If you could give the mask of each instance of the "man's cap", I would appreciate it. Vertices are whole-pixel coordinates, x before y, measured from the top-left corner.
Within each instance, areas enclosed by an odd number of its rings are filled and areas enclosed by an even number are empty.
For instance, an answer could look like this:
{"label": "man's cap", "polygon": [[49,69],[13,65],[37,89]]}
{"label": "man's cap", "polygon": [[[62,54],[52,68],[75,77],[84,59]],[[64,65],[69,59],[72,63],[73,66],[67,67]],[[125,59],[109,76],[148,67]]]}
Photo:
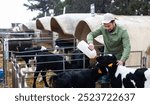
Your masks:
{"label": "man's cap", "polygon": [[110,13],[107,13],[103,15],[103,18],[102,23],[110,23],[112,21],[116,19],[114,15]]}

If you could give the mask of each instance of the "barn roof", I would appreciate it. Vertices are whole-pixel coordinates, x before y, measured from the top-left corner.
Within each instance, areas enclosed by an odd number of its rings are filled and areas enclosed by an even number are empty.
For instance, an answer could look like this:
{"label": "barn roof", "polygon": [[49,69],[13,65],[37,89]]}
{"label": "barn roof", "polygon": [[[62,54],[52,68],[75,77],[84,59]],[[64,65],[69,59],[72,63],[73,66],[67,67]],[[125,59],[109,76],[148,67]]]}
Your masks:
{"label": "barn roof", "polygon": [[[37,21],[35,20],[31,20],[33,21],[30,21],[26,23],[25,24],[25,25],[27,28],[35,31],[35,30],[39,30],[37,28],[37,23],[36,25]],[[39,24],[40,24],[40,23],[39,22]]]}
{"label": "barn roof", "polygon": [[43,30],[47,30],[51,31],[51,25],[50,27],[51,22],[50,24],[51,20],[52,17],[51,16],[45,16],[47,17],[43,17],[36,20],[37,22],[36,21],[37,27],[37,29]]}
{"label": "barn roof", "polygon": [[[88,33],[95,30],[96,29],[98,28],[96,27],[100,27],[102,18],[102,15],[96,15],[93,17],[88,17],[82,20],[78,23],[76,28],[74,32],[74,36],[80,41],[81,40],[85,40],[86,42],[86,37]],[[102,42],[103,44],[103,41]]]}
{"label": "barn roof", "polygon": [[57,16],[52,17],[51,22],[51,26],[50,24],[52,31],[59,33],[62,37],[63,37],[71,35],[73,37],[75,29],[79,21],[86,18],[91,16],[91,14],[88,14],[84,13],[86,14],[74,13],[75,14],[71,13],[69,14],[65,14]]}

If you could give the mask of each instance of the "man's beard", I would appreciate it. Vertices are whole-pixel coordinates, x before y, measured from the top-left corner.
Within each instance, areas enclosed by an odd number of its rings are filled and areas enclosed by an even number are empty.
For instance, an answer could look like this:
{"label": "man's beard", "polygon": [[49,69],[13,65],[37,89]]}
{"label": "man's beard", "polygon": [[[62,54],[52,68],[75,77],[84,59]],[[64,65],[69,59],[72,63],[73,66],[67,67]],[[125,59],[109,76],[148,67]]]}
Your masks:
{"label": "man's beard", "polygon": [[110,33],[114,32],[116,28],[116,26],[114,26],[113,29],[107,31]]}
{"label": "man's beard", "polygon": [[108,30],[109,33],[115,32],[113,31],[116,29],[113,28],[112,30]]}

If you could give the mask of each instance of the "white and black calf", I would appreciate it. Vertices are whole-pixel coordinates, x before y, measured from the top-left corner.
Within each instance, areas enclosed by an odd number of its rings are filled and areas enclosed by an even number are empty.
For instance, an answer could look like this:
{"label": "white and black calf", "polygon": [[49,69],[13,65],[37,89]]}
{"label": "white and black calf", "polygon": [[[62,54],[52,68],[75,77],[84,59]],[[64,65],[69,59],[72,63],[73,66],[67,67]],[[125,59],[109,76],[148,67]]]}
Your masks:
{"label": "white and black calf", "polygon": [[114,88],[150,88],[150,69],[148,68],[140,68],[136,69],[130,68],[120,65],[115,65],[117,64],[117,60],[115,56],[111,54],[106,55],[97,57],[97,61],[99,62],[101,66],[105,67],[108,71],[111,81],[111,87]]}
{"label": "white and black calf", "polygon": [[[71,70],[64,72],[58,74],[53,76],[49,79],[49,82],[52,83],[51,86],[53,88],[95,88],[95,83],[101,76],[106,75],[107,71],[106,69],[105,71],[105,68],[99,66],[102,66],[97,63],[94,68],[90,69],[82,70]],[[103,69],[100,69],[101,68]]]}
{"label": "white and black calf", "polygon": [[[29,67],[29,61],[30,59],[34,59],[35,58],[35,54],[36,55],[40,52],[48,52],[47,48],[45,46],[41,46],[29,47],[17,46],[17,50],[20,52],[15,52],[15,55],[19,55],[18,56],[22,55],[21,59],[22,58],[24,60],[28,67]],[[27,55],[29,56],[26,56]]]}
{"label": "white and black calf", "polygon": [[35,72],[35,67],[36,57],[35,56],[40,52],[48,52],[47,48],[43,46],[39,46],[29,47],[24,46],[20,45],[22,46],[17,46],[17,51],[20,51],[18,52],[14,52],[14,55],[21,58],[25,61],[26,65],[25,68],[21,68],[21,72],[22,71],[26,73],[26,77],[28,77],[28,72]]}

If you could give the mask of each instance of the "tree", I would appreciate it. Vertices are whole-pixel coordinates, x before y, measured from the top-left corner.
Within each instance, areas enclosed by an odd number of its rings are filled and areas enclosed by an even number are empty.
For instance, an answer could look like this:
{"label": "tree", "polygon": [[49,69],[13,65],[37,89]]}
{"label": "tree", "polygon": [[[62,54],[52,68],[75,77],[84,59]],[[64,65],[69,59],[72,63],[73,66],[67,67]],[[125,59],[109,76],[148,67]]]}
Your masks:
{"label": "tree", "polygon": [[96,10],[95,11],[99,13],[103,13],[110,12],[111,4],[111,0],[95,0],[95,4]]}
{"label": "tree", "polygon": [[88,13],[90,10],[90,3],[94,0],[65,0],[66,12],[69,13]]}
{"label": "tree", "polygon": [[60,0],[28,0],[28,2],[29,4],[24,3],[24,7],[25,6],[29,9],[27,10],[36,11],[40,11],[37,17],[36,18],[42,17],[46,15],[44,14],[49,15],[50,15],[50,14],[49,10],[52,9],[56,10],[55,9],[57,8],[57,4],[60,4]]}
{"label": "tree", "polygon": [[150,9],[150,0],[114,0],[113,10],[111,12],[115,14],[128,15],[147,15],[150,13],[148,13]]}
{"label": "tree", "polygon": [[59,15],[63,13],[63,8],[66,7],[66,13],[90,13],[90,6],[93,2],[95,5],[95,12],[98,13],[104,13],[108,12],[113,13],[119,15],[149,15],[150,13],[150,0],[66,0],[63,2],[60,1],[62,0],[28,0],[29,4],[23,4],[29,9],[27,10],[36,11],[40,11],[37,17],[36,18],[42,17],[46,15],[44,14],[50,15],[49,11],[50,9],[54,9],[55,13],[55,15]]}

